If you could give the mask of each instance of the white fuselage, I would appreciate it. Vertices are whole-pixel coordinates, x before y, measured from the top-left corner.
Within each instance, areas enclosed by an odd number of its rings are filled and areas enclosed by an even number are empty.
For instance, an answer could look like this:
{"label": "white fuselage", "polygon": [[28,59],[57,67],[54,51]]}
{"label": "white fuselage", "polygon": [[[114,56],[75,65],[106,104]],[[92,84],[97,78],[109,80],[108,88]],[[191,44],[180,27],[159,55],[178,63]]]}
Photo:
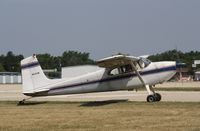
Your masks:
{"label": "white fuselage", "polygon": [[[46,92],[41,94],[38,94],[38,96],[55,95],[76,94],[80,93],[101,92],[109,91],[126,90],[131,90],[135,88],[142,87],[144,87],[142,83],[139,79],[135,72],[121,74],[115,75],[109,75],[110,70],[102,68],[102,69],[95,72],[90,73],[73,78],[65,78],[52,81],[52,84],[46,85],[45,87],[41,87],[46,90]],[[175,62],[152,62],[149,66],[139,71],[146,85],[153,85],[161,83],[170,79],[176,72],[176,66]],[[24,94],[27,95],[29,94]]]}

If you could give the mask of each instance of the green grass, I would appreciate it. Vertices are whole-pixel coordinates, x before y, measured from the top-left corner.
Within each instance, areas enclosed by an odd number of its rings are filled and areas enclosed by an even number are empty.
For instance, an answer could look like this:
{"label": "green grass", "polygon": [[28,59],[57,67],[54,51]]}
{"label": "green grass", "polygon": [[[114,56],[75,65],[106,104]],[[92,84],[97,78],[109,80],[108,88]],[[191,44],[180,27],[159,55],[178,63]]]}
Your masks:
{"label": "green grass", "polygon": [[188,103],[158,102],[154,103],[138,102],[131,102],[120,100],[116,101],[112,100],[113,101],[91,102],[32,102],[27,104],[23,106],[17,106],[17,102],[0,102],[0,130],[5,131],[19,130],[20,131],[33,131],[37,130],[42,131],[50,130],[63,131],[85,131],[83,130],[92,131],[125,131],[140,130],[145,131],[156,130],[169,131],[167,130],[190,131],[200,131],[200,103]]}

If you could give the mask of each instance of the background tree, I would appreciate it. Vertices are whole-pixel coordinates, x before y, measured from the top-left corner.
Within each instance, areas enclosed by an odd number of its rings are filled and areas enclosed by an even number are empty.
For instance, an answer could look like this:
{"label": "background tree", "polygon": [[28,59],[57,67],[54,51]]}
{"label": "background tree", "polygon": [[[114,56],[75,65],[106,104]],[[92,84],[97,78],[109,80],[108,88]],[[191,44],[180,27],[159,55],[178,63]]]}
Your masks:
{"label": "background tree", "polygon": [[5,70],[1,62],[0,64],[0,72],[4,72]]}
{"label": "background tree", "polygon": [[[64,52],[63,52],[62,56],[51,56],[53,55],[47,53],[43,54],[38,54],[37,57],[43,69],[56,69],[59,71],[61,71],[61,67],[80,65],[91,64],[95,64],[94,60],[90,59],[89,57],[89,53],[84,52],[72,51],[66,51]],[[192,65],[194,60],[200,60],[200,52],[198,51],[192,51],[184,53],[180,51],[174,50],[170,50],[165,52],[149,56],[149,59],[152,61],[175,61],[185,63],[190,72],[192,72]],[[25,57],[22,55],[16,55],[11,51],[10,51],[5,55],[0,55],[0,71],[13,72],[20,72],[21,68],[20,65],[20,61]]]}
{"label": "background tree", "polygon": [[0,72],[4,72],[5,70],[3,66],[4,62],[4,60],[5,56],[3,55],[1,55],[0,58]]}
{"label": "background tree", "polygon": [[20,61],[24,58],[23,55],[14,55],[12,51],[9,51],[5,57],[1,59],[4,59],[2,61],[4,62],[2,64],[5,70],[5,71],[12,72],[19,72],[21,68],[20,67]]}
{"label": "background tree", "polygon": [[49,54],[45,53],[47,54],[38,54],[37,57],[39,62],[43,69],[55,69],[56,67],[55,66],[54,57]]}
{"label": "background tree", "polygon": [[184,53],[180,51],[174,50],[170,50],[159,54],[149,56],[149,59],[152,61],[176,61],[178,63],[185,63],[187,68],[188,68],[190,73],[193,73],[192,65],[195,59],[196,60],[200,60],[200,52],[196,51],[195,52],[193,51],[188,52]]}
{"label": "background tree", "polygon": [[61,61],[62,66],[65,66],[63,67],[68,66],[81,65],[88,64],[94,64],[94,61],[89,58],[89,53],[84,53],[86,52],[82,53],[77,51],[66,51],[62,54]]}

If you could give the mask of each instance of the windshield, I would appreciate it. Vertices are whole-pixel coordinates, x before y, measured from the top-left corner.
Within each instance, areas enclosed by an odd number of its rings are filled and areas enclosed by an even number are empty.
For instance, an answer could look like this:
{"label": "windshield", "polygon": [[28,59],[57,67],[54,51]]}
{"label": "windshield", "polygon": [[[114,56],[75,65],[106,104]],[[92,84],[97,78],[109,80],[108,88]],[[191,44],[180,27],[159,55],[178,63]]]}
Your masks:
{"label": "windshield", "polygon": [[144,68],[148,66],[151,62],[150,60],[145,58],[141,58],[139,61],[139,64],[141,68]]}

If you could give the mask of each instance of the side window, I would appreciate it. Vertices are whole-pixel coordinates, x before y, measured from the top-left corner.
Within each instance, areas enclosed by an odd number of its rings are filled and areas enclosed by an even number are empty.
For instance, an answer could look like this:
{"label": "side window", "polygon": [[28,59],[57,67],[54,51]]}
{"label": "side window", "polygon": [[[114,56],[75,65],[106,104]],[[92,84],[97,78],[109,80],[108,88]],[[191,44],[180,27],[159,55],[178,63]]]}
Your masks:
{"label": "side window", "polygon": [[114,76],[112,75],[116,75],[123,74],[133,72],[132,66],[130,65],[124,65],[122,66],[121,66],[117,68],[112,69],[109,73],[109,75]]}
{"label": "side window", "polygon": [[124,68],[124,72],[127,73],[134,71],[133,70],[131,65],[125,65]]}
{"label": "side window", "polygon": [[116,68],[112,69],[109,73],[109,75],[118,75],[119,73],[119,72],[118,68]]}

